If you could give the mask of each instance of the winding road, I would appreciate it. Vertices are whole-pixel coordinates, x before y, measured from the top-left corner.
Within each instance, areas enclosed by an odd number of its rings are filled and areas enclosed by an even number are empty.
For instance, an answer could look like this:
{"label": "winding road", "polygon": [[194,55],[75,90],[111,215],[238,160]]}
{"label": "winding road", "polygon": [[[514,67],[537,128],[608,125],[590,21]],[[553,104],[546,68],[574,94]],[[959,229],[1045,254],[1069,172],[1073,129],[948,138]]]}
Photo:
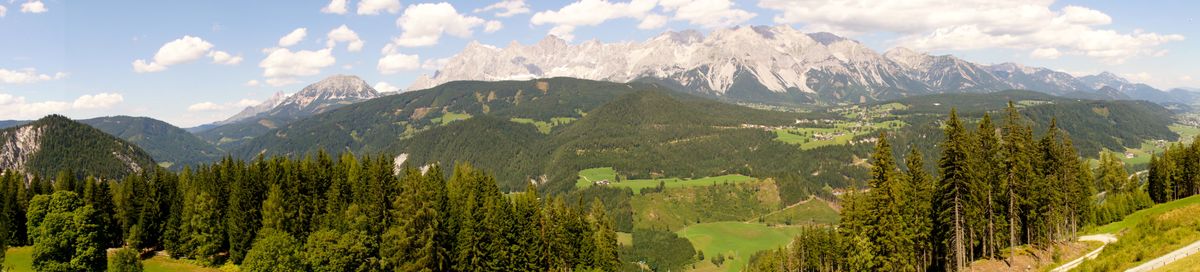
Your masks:
{"label": "winding road", "polygon": [[1066,272],[1076,267],[1086,260],[1096,258],[1101,251],[1109,244],[1118,240],[1113,234],[1098,234],[1096,235],[1092,235],[1082,236],[1077,239],[1080,241],[1095,241],[1103,243],[1103,245],[1097,249],[1090,252],[1081,257],[1064,264],[1050,271],[1053,272]]}
{"label": "winding road", "polygon": [[1167,265],[1175,261],[1200,252],[1200,241],[1195,242],[1157,258],[1146,262],[1136,267],[1126,270],[1126,272],[1137,272],[1150,271]]}

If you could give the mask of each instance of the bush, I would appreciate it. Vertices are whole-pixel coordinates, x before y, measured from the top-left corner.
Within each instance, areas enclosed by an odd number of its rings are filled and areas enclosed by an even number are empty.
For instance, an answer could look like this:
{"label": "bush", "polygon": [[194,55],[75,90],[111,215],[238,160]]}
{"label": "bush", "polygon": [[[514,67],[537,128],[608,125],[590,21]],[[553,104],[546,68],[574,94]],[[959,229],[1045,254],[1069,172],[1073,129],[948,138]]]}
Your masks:
{"label": "bush", "polygon": [[143,266],[137,251],[129,247],[125,247],[116,251],[114,254],[108,261],[108,271],[115,272],[139,272],[143,271]]}
{"label": "bush", "polygon": [[305,270],[299,258],[299,243],[287,233],[271,229],[264,229],[259,232],[259,238],[254,243],[242,264],[241,270],[250,272],[261,271],[303,271]]}

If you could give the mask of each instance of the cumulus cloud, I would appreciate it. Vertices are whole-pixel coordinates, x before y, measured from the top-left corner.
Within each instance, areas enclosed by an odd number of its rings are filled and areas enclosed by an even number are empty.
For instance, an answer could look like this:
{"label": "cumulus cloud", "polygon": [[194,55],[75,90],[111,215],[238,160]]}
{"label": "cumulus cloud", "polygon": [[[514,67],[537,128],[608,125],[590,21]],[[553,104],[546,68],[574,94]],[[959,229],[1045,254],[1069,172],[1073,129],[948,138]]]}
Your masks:
{"label": "cumulus cloud", "polygon": [[24,97],[4,93],[0,93],[0,116],[13,119],[34,119],[42,117],[49,114],[58,113],[63,113],[74,110],[89,110],[106,109],[111,108],[123,102],[123,96],[116,93],[101,93],[93,95],[84,95],[72,101],[52,101],[30,102]]}
{"label": "cumulus cloud", "polygon": [[226,108],[216,103],[210,102],[200,102],[202,103],[191,104],[187,109],[187,111],[192,112],[219,111]]}
{"label": "cumulus cloud", "polygon": [[383,93],[387,93],[396,92],[400,91],[400,87],[392,85],[387,82],[385,82],[381,81],[376,84],[375,84],[373,88],[377,90],[378,92]]}
{"label": "cumulus cloud", "polygon": [[307,28],[298,28],[282,37],[278,41],[278,45],[281,47],[289,47],[299,43],[306,37],[307,33]]}
{"label": "cumulus cloud", "polygon": [[758,5],[763,8],[780,11],[772,20],[781,24],[804,23],[807,31],[829,31],[849,35],[872,32],[891,32],[901,35],[894,43],[920,50],[970,50],[992,48],[1027,50],[1033,55],[1044,57],[1054,56],[1052,48],[1060,55],[1077,55],[1090,57],[1111,63],[1120,63],[1131,57],[1164,55],[1165,51],[1155,48],[1160,45],[1185,39],[1182,35],[1150,33],[1136,30],[1130,33],[1123,33],[1102,27],[1112,23],[1112,18],[1102,12],[1084,7],[1069,5],[1057,10],[1052,8],[1053,1],[1039,0],[992,1],[984,0],[941,1],[937,0],[894,0],[880,1],[858,0],[836,1],[798,0],[760,0]]}
{"label": "cumulus cloud", "polygon": [[61,79],[65,78],[68,74],[60,72],[52,75],[48,74],[40,74],[33,68],[25,68],[16,70],[0,69],[0,82],[8,84],[22,84],[35,83],[45,81]]}
{"label": "cumulus cloud", "polygon": [[738,25],[756,16],[756,14],[748,11],[736,8],[734,3],[729,0],[661,0],[660,3],[664,10],[674,12],[673,19],[677,20],[686,21],[692,24],[708,28],[724,27]]}
{"label": "cumulus cloud", "polygon": [[332,54],[332,48],[327,48],[315,51],[304,50],[296,51],[292,51],[286,48],[277,48],[270,51],[267,56],[259,63],[259,67],[264,69],[263,76],[267,78],[266,82],[273,86],[279,86],[286,85],[298,82],[295,77],[316,75],[323,68],[333,65],[336,60]]}
{"label": "cumulus cloud", "polygon": [[403,71],[407,71],[419,69],[421,65],[418,55],[410,55],[393,52],[384,56],[378,61],[377,68],[381,74],[385,74],[385,75],[398,73]]}
{"label": "cumulus cloud", "polygon": [[326,47],[330,48],[335,47],[337,43],[343,42],[348,43],[347,50],[353,52],[361,51],[364,45],[364,41],[359,38],[358,34],[343,24],[339,27],[330,31],[327,35]]}
{"label": "cumulus cloud", "polygon": [[[132,64],[135,72],[140,73],[157,72],[165,70],[170,66],[194,61],[207,55],[211,51],[214,45],[198,37],[190,36],[184,36],[184,37],[174,40],[163,45],[154,56],[152,61],[148,61],[141,59],[137,59]],[[223,59],[225,64],[235,60],[232,64],[240,61],[233,57],[227,59]],[[224,54],[228,57],[228,52]]]}
{"label": "cumulus cloud", "polygon": [[322,13],[337,14],[346,14],[348,10],[348,0],[332,0],[327,6],[322,8],[321,11]]}
{"label": "cumulus cloud", "polygon": [[503,28],[503,24],[499,21],[493,20],[486,22],[484,29],[484,32],[489,33],[491,33],[499,30]]}
{"label": "cumulus cloud", "polygon": [[529,13],[530,11],[529,7],[524,0],[504,0],[485,7],[474,10],[474,13],[480,13],[492,11],[496,11],[494,16],[501,17],[510,17],[519,14]]}
{"label": "cumulus cloud", "polygon": [[451,4],[443,2],[434,4],[426,3],[411,5],[405,9],[403,15],[395,22],[403,31],[400,37],[393,39],[393,43],[401,46],[412,47],[429,46],[437,44],[443,34],[464,38],[472,36],[472,28],[476,27],[485,23],[483,19],[477,17],[460,15]]}
{"label": "cumulus cloud", "polygon": [[399,0],[361,0],[357,6],[357,14],[362,15],[377,15],[384,11],[394,14],[400,11],[401,5]]}
{"label": "cumulus cloud", "polygon": [[566,40],[573,40],[572,31],[579,26],[595,26],[610,20],[623,18],[644,19],[657,5],[655,0],[633,0],[629,2],[621,2],[615,3],[604,0],[581,0],[567,5],[558,10],[543,11],[534,14],[531,19],[532,25],[556,25],[551,29],[550,34]]}
{"label": "cumulus cloud", "polygon": [[1,18],[5,17],[7,12],[7,8],[5,6],[1,5],[0,6],[0,18]]}
{"label": "cumulus cloud", "polygon": [[39,0],[35,0],[33,1],[29,1],[21,5],[21,13],[33,13],[35,14],[47,12],[48,10],[43,3]]}
{"label": "cumulus cloud", "polygon": [[188,107],[186,111],[193,112],[210,112],[231,110],[244,108],[247,107],[259,105],[261,101],[250,99],[242,99],[237,101],[224,103],[216,103],[207,101],[193,104]]}
{"label": "cumulus cloud", "polygon": [[249,80],[243,85],[250,87],[257,87],[261,85],[261,83],[257,80]]}
{"label": "cumulus cloud", "polygon": [[1037,48],[1030,53],[1031,57],[1035,58],[1046,59],[1056,59],[1061,56],[1061,52],[1055,48]]}
{"label": "cumulus cloud", "polygon": [[665,26],[669,18],[665,16],[656,14],[648,14],[636,28],[646,30],[651,29],[656,29]]}
{"label": "cumulus cloud", "polygon": [[222,51],[216,51],[214,50],[207,55],[212,59],[214,63],[225,65],[237,65],[244,59],[240,56],[234,56],[226,52]]}
{"label": "cumulus cloud", "polygon": [[106,109],[123,102],[123,96],[115,93],[101,93],[93,95],[84,95],[76,99],[72,104],[72,108],[77,109]]}

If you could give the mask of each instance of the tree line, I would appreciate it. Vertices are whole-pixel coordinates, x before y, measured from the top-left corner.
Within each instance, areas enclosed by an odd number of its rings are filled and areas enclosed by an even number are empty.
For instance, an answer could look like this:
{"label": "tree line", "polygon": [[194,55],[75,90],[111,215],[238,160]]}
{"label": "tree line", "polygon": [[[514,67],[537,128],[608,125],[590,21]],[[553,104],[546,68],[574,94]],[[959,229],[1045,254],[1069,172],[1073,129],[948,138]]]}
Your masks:
{"label": "tree line", "polygon": [[1194,195],[1200,192],[1200,136],[1198,136],[1188,145],[1181,143],[1173,143],[1164,150],[1162,154],[1153,154],[1147,169],[1147,184],[1150,197],[1157,203],[1162,203]]}
{"label": "tree line", "polygon": [[940,156],[936,163],[937,175],[931,175],[918,148],[910,148],[902,163],[897,161],[886,134],[880,136],[870,160],[871,166],[867,190],[845,195],[842,223],[839,228],[812,227],[801,232],[789,248],[760,254],[752,260],[751,269],[762,271],[890,271],[963,270],[973,260],[1005,258],[1002,251],[1024,245],[1043,247],[1074,238],[1077,230],[1083,226],[1103,224],[1151,204],[1145,190],[1136,177],[1129,177],[1119,159],[1110,154],[1104,155],[1096,169],[1080,157],[1069,136],[1061,131],[1053,119],[1044,135],[1035,138],[1033,129],[1010,102],[1004,123],[998,127],[986,113],[974,130],[968,130],[954,109],[941,125],[945,137],[937,146]]}
{"label": "tree line", "polygon": [[614,222],[599,201],[542,196],[532,186],[524,192],[503,194],[492,176],[465,164],[457,165],[449,176],[436,165],[425,169],[394,169],[394,161],[386,156],[355,156],[347,154],[335,159],[322,152],[301,159],[259,157],[249,162],[227,158],[217,163],[171,172],[161,168],[115,180],[77,179],[67,171],[50,180],[9,170],[3,174],[0,230],[7,245],[33,245],[35,271],[102,271],[105,267],[105,249],[124,246],[143,256],[162,250],[174,257],[192,259],[207,265],[240,264],[243,271],[510,271],[616,270],[620,265]]}

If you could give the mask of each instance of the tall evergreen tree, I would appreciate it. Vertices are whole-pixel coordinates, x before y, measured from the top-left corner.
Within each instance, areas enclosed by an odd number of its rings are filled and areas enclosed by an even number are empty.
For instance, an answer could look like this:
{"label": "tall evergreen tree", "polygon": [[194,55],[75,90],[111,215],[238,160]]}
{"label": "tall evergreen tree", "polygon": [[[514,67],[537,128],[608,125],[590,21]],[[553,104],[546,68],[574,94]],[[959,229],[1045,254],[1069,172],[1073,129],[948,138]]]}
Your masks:
{"label": "tall evergreen tree", "polygon": [[946,250],[945,254],[948,269],[957,271],[965,268],[967,260],[966,243],[964,235],[966,226],[964,211],[970,193],[970,181],[968,159],[968,136],[956,110],[952,109],[948,120],[944,125],[945,141],[941,144],[942,154],[939,164],[941,176],[938,187],[938,206],[941,233],[938,240]]}

